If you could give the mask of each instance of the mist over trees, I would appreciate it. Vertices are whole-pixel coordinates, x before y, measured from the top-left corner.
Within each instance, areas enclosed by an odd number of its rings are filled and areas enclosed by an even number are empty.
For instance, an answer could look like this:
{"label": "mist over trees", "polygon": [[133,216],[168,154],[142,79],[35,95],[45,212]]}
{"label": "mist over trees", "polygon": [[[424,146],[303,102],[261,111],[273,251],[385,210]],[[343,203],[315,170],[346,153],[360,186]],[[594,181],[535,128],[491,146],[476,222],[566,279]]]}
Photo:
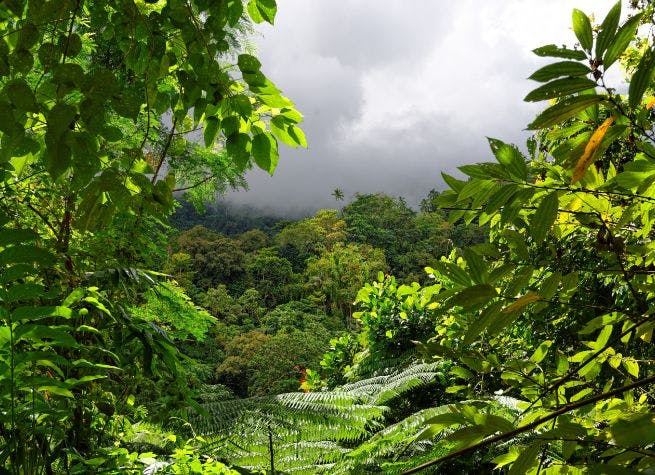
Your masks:
{"label": "mist over trees", "polygon": [[[219,474],[266,473],[473,473],[544,474],[651,473],[655,465],[654,352],[655,247],[652,237],[655,212],[654,45],[647,33],[655,24],[655,4],[635,0],[625,12],[620,1],[599,19],[573,9],[574,46],[546,45],[533,51],[549,61],[529,78],[538,84],[524,100],[548,103],[529,125],[528,155],[515,146],[490,137],[489,161],[461,166],[462,178],[443,174],[448,190],[432,190],[417,209],[386,193],[332,194],[339,209],[322,209],[307,217],[283,219],[212,202],[216,195],[244,183],[244,173],[255,166],[273,175],[279,160],[279,146],[307,147],[300,112],[265,75],[248,42],[254,24],[275,22],[276,0],[16,1],[0,3],[0,167],[0,467],[10,474],[135,473]],[[626,94],[606,76],[609,68],[620,69],[630,83]]]}

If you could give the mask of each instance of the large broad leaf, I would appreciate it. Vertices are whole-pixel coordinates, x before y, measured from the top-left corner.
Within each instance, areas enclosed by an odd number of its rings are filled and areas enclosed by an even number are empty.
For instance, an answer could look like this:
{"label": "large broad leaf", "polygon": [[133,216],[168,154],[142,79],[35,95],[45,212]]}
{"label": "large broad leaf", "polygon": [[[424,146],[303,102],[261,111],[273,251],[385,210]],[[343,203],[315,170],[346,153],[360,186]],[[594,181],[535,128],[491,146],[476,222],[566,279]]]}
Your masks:
{"label": "large broad leaf", "polygon": [[605,100],[605,96],[599,95],[583,95],[565,99],[539,114],[532,123],[528,125],[528,130],[535,130],[549,127],[564,121],[572,117],[591,106],[599,103]]}
{"label": "large broad leaf", "polygon": [[486,269],[487,266],[484,260],[474,251],[470,248],[466,248],[464,251],[464,255],[470,275],[473,279],[473,281],[479,284],[485,284],[488,276]]}
{"label": "large broad leaf", "polygon": [[620,18],[621,10],[621,3],[619,0],[610,10],[601,25],[600,30],[597,36],[597,40],[595,50],[596,58],[601,58],[614,38]]}
{"label": "large broad leaf", "polygon": [[632,108],[636,108],[641,102],[643,96],[651,80],[655,66],[655,53],[651,48],[644,53],[630,82],[629,91],[629,103]]}
{"label": "large broad leaf", "polygon": [[532,102],[556,98],[568,95],[585,90],[596,88],[596,83],[588,78],[578,77],[568,77],[566,78],[556,79],[530,92],[524,99],[524,101]]}
{"label": "large broad leaf", "polygon": [[521,451],[520,455],[516,459],[509,470],[508,475],[522,475],[528,473],[532,467],[536,467],[540,462],[540,455],[542,450],[543,442],[541,441],[537,441],[532,443],[529,447]]}
{"label": "large broad leaf", "polygon": [[615,119],[613,116],[606,119],[600,127],[594,132],[586,146],[583,154],[577,162],[572,178],[572,183],[579,181],[584,175],[589,165],[595,161],[600,145],[607,131],[614,121]]}
{"label": "large broad leaf", "polygon": [[250,138],[247,134],[239,133],[234,133],[227,138],[226,145],[226,150],[227,152],[240,170],[244,170],[248,163],[250,156]]}
{"label": "large broad leaf", "polygon": [[205,122],[204,133],[204,142],[206,147],[211,147],[214,143],[218,134],[219,130],[220,121],[215,117],[208,117]]}
{"label": "large broad leaf", "polygon": [[470,322],[464,338],[465,343],[470,343],[485,330],[498,318],[502,317],[502,312],[503,302],[495,302],[484,309],[479,316]]}
{"label": "large broad leaf", "polygon": [[269,133],[262,133],[254,136],[252,140],[252,147],[251,151],[257,165],[268,172],[272,175],[276,167],[279,157],[276,139]]}
{"label": "large broad leaf", "polygon": [[588,16],[583,12],[577,9],[574,9],[572,15],[573,29],[575,34],[583,49],[587,51],[591,51],[593,41],[592,28]]}
{"label": "large broad leaf", "polygon": [[490,285],[484,284],[480,284],[465,289],[453,297],[450,302],[453,305],[457,305],[465,308],[469,308],[478,305],[487,303],[490,300],[498,295],[496,289]]}
{"label": "large broad leaf", "polygon": [[541,299],[540,295],[532,291],[528,291],[527,293],[520,297],[510,305],[503,309],[503,313],[510,313],[517,312],[521,310],[531,303],[538,301]]}
{"label": "large broad leaf", "polygon": [[638,416],[629,420],[620,420],[614,423],[611,427],[612,436],[618,446],[625,447],[642,447],[655,442],[655,421],[652,413]]}
{"label": "large broad leaf", "polygon": [[631,18],[620,28],[607,48],[607,50],[603,59],[603,66],[605,70],[611,66],[620,56],[634,38],[642,16],[642,12]]}
{"label": "large broad leaf", "polygon": [[558,195],[557,191],[553,191],[546,196],[541,202],[538,208],[532,218],[531,223],[530,234],[536,244],[543,241],[547,235],[557,216],[558,212]]}
{"label": "large broad leaf", "polygon": [[248,2],[247,9],[252,20],[256,23],[261,23],[265,21],[271,24],[274,24],[274,20],[277,10],[277,5],[275,0],[251,0]]}
{"label": "large broad leaf", "polygon": [[533,53],[537,55],[543,57],[555,57],[567,59],[581,60],[585,60],[587,57],[583,51],[579,50],[573,50],[562,47],[552,44],[533,49]]}
{"label": "large broad leaf", "polygon": [[528,171],[525,158],[521,153],[516,146],[510,145],[496,139],[488,138],[490,146],[496,158],[510,174],[522,181],[527,178]]}
{"label": "large broad leaf", "polygon": [[574,61],[562,61],[560,62],[554,63],[541,68],[532,74],[528,79],[529,79],[541,82],[546,82],[559,77],[566,76],[582,76],[590,73],[591,69],[582,63]]}
{"label": "large broad leaf", "polygon": [[242,73],[249,73],[253,74],[259,72],[261,65],[260,61],[252,55],[246,54],[240,54],[238,57],[238,66]]}

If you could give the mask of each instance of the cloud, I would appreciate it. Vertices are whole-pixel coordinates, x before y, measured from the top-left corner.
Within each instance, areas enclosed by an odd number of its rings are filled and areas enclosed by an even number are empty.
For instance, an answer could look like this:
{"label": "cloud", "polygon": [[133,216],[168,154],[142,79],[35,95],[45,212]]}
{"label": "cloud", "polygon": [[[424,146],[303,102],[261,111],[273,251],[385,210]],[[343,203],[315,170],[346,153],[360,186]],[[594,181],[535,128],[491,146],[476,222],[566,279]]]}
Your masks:
{"label": "cloud", "polygon": [[[251,191],[228,194],[229,201],[298,211],[336,205],[329,193],[338,186],[348,194],[379,191],[404,196],[414,205],[432,188],[442,186],[440,171],[453,172],[459,164],[490,160],[485,135],[523,144],[527,135],[523,128],[543,105],[523,103],[522,99],[535,85],[524,79],[547,60],[532,55],[531,50],[546,43],[573,44],[576,40],[570,28],[572,4],[565,0],[543,2],[536,0],[461,0],[456,3],[430,0],[342,0],[336,3],[322,0],[286,0],[280,3],[275,27],[260,28],[259,52],[265,71],[305,115],[304,125],[310,144],[309,150],[292,150],[282,147],[279,168],[273,178],[258,170],[247,174]],[[614,2],[605,0],[579,0],[575,5],[587,12],[603,15]]]}

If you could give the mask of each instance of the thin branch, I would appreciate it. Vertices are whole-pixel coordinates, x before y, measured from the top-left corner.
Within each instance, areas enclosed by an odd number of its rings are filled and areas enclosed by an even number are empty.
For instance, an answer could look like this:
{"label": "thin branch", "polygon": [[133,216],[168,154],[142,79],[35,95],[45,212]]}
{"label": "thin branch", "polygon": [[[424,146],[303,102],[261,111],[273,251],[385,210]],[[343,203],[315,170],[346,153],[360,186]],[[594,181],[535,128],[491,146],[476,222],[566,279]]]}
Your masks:
{"label": "thin branch", "polygon": [[161,168],[164,162],[172,141],[174,134],[175,128],[177,124],[177,117],[174,117],[171,128],[171,130],[168,136],[167,141],[162,151],[159,161],[152,178],[151,182],[153,185],[156,181]]}
{"label": "thin branch", "polygon": [[402,475],[410,475],[440,463],[472,453],[482,448],[493,444],[511,439],[521,434],[535,429],[544,423],[575,410],[594,403],[608,399],[633,389],[655,383],[655,375],[638,380],[628,385],[573,403],[568,404],[553,412],[528,424],[519,427],[511,431],[499,434],[469,447],[454,452],[442,457],[427,462],[423,464],[403,472]]}
{"label": "thin branch", "polygon": [[173,189],[172,192],[180,192],[195,188],[200,186],[216,177],[216,176],[217,175],[213,174],[204,178],[200,181],[195,183],[195,184],[179,188]]}

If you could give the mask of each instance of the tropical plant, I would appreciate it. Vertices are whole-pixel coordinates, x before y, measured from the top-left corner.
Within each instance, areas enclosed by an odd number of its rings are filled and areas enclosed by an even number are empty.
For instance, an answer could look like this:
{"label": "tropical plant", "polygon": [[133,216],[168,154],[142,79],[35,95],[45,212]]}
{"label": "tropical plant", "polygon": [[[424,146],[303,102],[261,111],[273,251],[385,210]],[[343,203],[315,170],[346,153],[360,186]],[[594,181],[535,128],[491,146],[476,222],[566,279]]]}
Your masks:
{"label": "tropical plant", "polygon": [[[70,470],[73,463],[92,468],[93,455],[102,447],[112,444],[108,420],[128,402],[133,385],[162,375],[169,378],[171,394],[185,390],[178,378],[179,354],[161,328],[127,311],[154,279],[136,268],[158,261],[148,254],[162,241],[164,221],[174,208],[173,192],[191,191],[195,200],[242,181],[242,173],[254,163],[272,174],[278,161],[277,139],[293,146],[306,145],[303,133],[297,125],[303,118],[263,73],[259,61],[245,51],[244,36],[252,22],[273,22],[277,7],[274,0],[211,2],[200,0],[141,1],[18,0],[0,3],[0,183],[0,315],[3,323],[0,329],[0,463],[11,473],[50,473]],[[205,148],[193,141],[195,129],[203,129]]]}
{"label": "tropical plant", "polygon": [[[271,471],[306,473],[334,473],[335,463],[347,456],[353,443],[360,442],[384,429],[385,416],[391,412],[389,403],[418,388],[433,382],[438,375],[442,374],[441,363],[412,365],[402,370],[382,371],[380,375],[343,386],[330,391],[280,394],[273,396],[214,402],[202,406],[209,416],[199,416],[191,421],[195,431],[214,441],[215,457],[227,459],[239,466],[250,469],[267,469]],[[361,462],[359,457],[350,457],[354,463]]]}
{"label": "tropical plant", "polygon": [[[537,55],[561,59],[536,71],[530,79],[545,83],[526,96],[527,101],[553,101],[528,127],[537,133],[528,143],[528,159],[517,148],[491,138],[490,145],[497,162],[460,166],[468,181],[443,176],[451,189],[440,196],[441,205],[454,210],[450,217],[490,226],[490,243],[464,248],[462,255],[444,259],[427,270],[436,279],[434,301],[438,317],[437,334],[420,347],[426,355],[453,361],[452,375],[461,381],[447,390],[463,399],[449,410],[426,421],[426,430],[454,443],[449,451],[403,472],[413,474],[492,447],[505,447],[504,453],[493,460],[497,467],[509,467],[509,473],[626,473],[649,472],[655,464],[655,412],[652,399],[652,375],[653,275],[652,209],[655,150],[653,146],[652,83],[655,55],[650,39],[634,39],[639,25],[653,26],[653,7],[649,2],[620,24],[621,2],[614,5],[598,27],[593,27],[587,14],[573,10],[573,29],[580,46],[574,49],[550,45],[535,49]],[[486,418],[469,399],[494,403],[500,393],[516,398],[517,414]],[[624,97],[607,84],[607,69],[625,57],[630,88]]]}

